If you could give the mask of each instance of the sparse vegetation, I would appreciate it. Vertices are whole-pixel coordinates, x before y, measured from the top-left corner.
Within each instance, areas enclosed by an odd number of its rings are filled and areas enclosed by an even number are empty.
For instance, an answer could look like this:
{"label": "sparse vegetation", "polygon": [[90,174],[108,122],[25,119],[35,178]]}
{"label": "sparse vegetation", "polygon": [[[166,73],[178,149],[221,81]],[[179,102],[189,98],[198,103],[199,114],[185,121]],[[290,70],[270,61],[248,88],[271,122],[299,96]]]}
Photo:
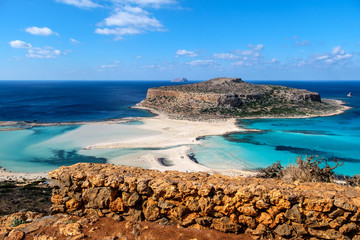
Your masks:
{"label": "sparse vegetation", "polygon": [[265,178],[275,178],[280,179],[282,176],[283,167],[282,166],[280,162],[281,161],[276,161],[278,162],[274,163],[270,166],[264,169],[260,169],[258,177]]}
{"label": "sparse vegetation", "polygon": [[360,187],[360,175],[354,175],[354,176],[349,178],[345,177],[345,182],[346,180],[347,185],[354,187]]}
{"label": "sparse vegetation", "polygon": [[51,201],[50,201],[52,189],[48,185],[42,183],[47,179],[43,179],[35,181],[8,181],[0,182],[0,216],[14,213],[20,210],[34,211],[36,212],[49,213],[51,205]]}
{"label": "sparse vegetation", "polygon": [[16,218],[14,218],[13,223],[9,226],[12,227],[16,227],[22,224],[25,224],[26,222],[20,219]]}
{"label": "sparse vegetation", "polygon": [[[320,158],[319,156],[306,156],[305,158],[302,156],[298,156],[296,160],[296,164],[288,166],[284,169],[279,161],[268,167],[264,169],[260,170],[258,177],[265,178],[273,178],[280,179],[287,182],[296,182],[294,181],[303,182],[332,182],[334,175],[334,170],[339,166],[344,164],[335,159],[333,160],[334,166],[330,165],[328,160],[324,158]],[[360,178],[356,180],[360,183]]]}

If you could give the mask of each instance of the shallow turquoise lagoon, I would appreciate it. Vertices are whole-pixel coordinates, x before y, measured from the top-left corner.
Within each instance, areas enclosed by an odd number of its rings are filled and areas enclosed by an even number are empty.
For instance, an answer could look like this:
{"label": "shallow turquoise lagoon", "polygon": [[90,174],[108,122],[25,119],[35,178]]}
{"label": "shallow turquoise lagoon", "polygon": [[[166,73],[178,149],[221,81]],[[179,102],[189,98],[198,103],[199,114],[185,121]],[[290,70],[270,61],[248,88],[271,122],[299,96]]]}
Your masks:
{"label": "shallow turquoise lagoon", "polygon": [[[246,128],[263,130],[259,132],[246,132],[236,133],[224,136],[215,136],[207,137],[201,140],[202,145],[193,146],[190,152],[195,154],[195,158],[202,164],[212,168],[227,169],[231,168],[242,169],[256,169],[268,166],[275,162],[280,160],[284,165],[294,163],[297,156],[302,155],[318,155],[330,160],[336,158],[345,163],[335,171],[339,174],[351,175],[360,174],[360,81],[314,81],[310,82],[302,81],[281,81],[263,82],[258,83],[283,85],[315,91],[320,93],[322,97],[343,100],[349,106],[354,107],[344,114],[331,117],[324,117],[305,119],[278,119],[244,120],[238,122],[239,126]],[[147,112],[127,108],[144,99],[148,87],[165,85],[165,82],[143,82],[137,83],[125,82],[6,82],[0,86],[0,119],[4,121],[15,120],[32,120],[36,119],[41,122],[52,121],[96,120],[110,118],[118,118],[132,116],[151,116]],[[147,167],[139,161],[125,161],[120,157],[125,156],[127,160],[133,155],[135,160],[144,149],[131,149],[82,150],[90,144],[123,140],[141,135],[148,136],[155,133],[150,131],[146,132],[137,130],[136,126],[143,123],[139,121],[133,121],[126,124],[115,125],[105,129],[95,125],[77,126],[57,126],[43,127],[14,131],[0,131],[0,166],[12,171],[21,172],[37,172],[53,170],[62,165],[69,165],[79,162],[107,162]],[[353,94],[352,98],[345,97],[350,90]],[[80,91],[84,86],[87,91]],[[89,103],[89,99],[94,101]]]}
{"label": "shallow turquoise lagoon", "polygon": [[246,128],[259,129],[263,131],[259,132],[252,132],[236,133],[223,136],[217,136],[207,137],[202,140],[203,145],[193,147],[193,151],[198,161],[203,164],[216,168],[244,167],[250,169],[263,168],[277,161],[281,161],[285,165],[294,163],[297,156],[317,155],[321,158],[324,157],[329,160],[337,159],[344,163],[342,166],[336,169],[336,173],[348,175],[360,174],[360,136],[359,119],[355,118],[347,118],[348,114],[353,114],[354,109],[343,115],[331,117],[326,117],[306,119],[279,119],[251,120],[239,121],[239,125]]}
{"label": "shallow turquoise lagoon", "polygon": [[150,136],[157,132],[138,130],[135,126],[142,123],[137,122],[136,124],[87,125],[77,126],[58,126],[36,127],[30,129],[11,131],[0,131],[0,165],[8,170],[18,172],[30,172],[28,173],[47,171],[53,170],[63,165],[71,165],[80,162],[87,162],[104,163],[114,158],[134,153],[137,150],[118,149],[96,150],[84,150],[85,147],[100,143],[110,143],[114,141],[119,141],[141,136]]}

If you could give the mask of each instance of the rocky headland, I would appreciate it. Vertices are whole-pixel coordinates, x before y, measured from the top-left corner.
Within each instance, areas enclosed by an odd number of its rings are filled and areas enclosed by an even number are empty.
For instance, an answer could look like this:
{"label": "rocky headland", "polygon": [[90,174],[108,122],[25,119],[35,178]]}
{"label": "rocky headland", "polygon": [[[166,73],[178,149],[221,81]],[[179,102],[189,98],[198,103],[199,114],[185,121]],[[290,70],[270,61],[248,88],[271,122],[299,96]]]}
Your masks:
{"label": "rocky headland", "polygon": [[153,109],[166,114],[174,118],[200,119],[223,118],[233,118],[298,117],[325,116],[342,113],[347,108],[335,101],[322,100],[318,93],[300,89],[291,88],[283,86],[253,84],[245,82],[239,78],[215,78],[204,82],[177,86],[166,86],[149,89],[145,100],[138,104],[138,106]]}

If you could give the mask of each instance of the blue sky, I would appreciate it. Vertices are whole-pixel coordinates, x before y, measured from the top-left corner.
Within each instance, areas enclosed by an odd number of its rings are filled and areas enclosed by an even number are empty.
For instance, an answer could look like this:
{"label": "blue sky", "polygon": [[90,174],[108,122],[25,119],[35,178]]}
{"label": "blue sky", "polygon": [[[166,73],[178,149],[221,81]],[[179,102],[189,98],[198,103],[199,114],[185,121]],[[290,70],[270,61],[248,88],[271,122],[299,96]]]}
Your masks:
{"label": "blue sky", "polygon": [[240,77],[246,80],[360,80],[360,0],[272,0],[225,0],[221,1],[203,0],[35,0],[0,0],[0,24],[2,31],[0,35],[0,80],[18,80],[166,80],[178,77],[186,77],[191,80],[203,80],[219,76]]}

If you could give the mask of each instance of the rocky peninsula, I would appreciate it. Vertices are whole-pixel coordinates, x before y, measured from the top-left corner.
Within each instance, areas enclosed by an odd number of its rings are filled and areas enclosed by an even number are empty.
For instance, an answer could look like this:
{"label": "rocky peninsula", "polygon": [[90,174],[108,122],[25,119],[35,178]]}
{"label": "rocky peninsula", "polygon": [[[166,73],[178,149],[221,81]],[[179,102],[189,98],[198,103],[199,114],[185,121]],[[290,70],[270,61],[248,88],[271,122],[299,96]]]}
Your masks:
{"label": "rocky peninsula", "polygon": [[204,82],[192,84],[173,86],[166,86],[149,89],[145,100],[138,104],[138,106],[153,109],[166,114],[173,118],[184,118],[194,120],[224,118],[265,118],[302,117],[325,116],[342,113],[346,108],[337,101],[331,100],[322,100],[318,93],[309,91],[302,89],[298,89],[282,86],[254,84],[248,83],[238,78],[215,78]]}

